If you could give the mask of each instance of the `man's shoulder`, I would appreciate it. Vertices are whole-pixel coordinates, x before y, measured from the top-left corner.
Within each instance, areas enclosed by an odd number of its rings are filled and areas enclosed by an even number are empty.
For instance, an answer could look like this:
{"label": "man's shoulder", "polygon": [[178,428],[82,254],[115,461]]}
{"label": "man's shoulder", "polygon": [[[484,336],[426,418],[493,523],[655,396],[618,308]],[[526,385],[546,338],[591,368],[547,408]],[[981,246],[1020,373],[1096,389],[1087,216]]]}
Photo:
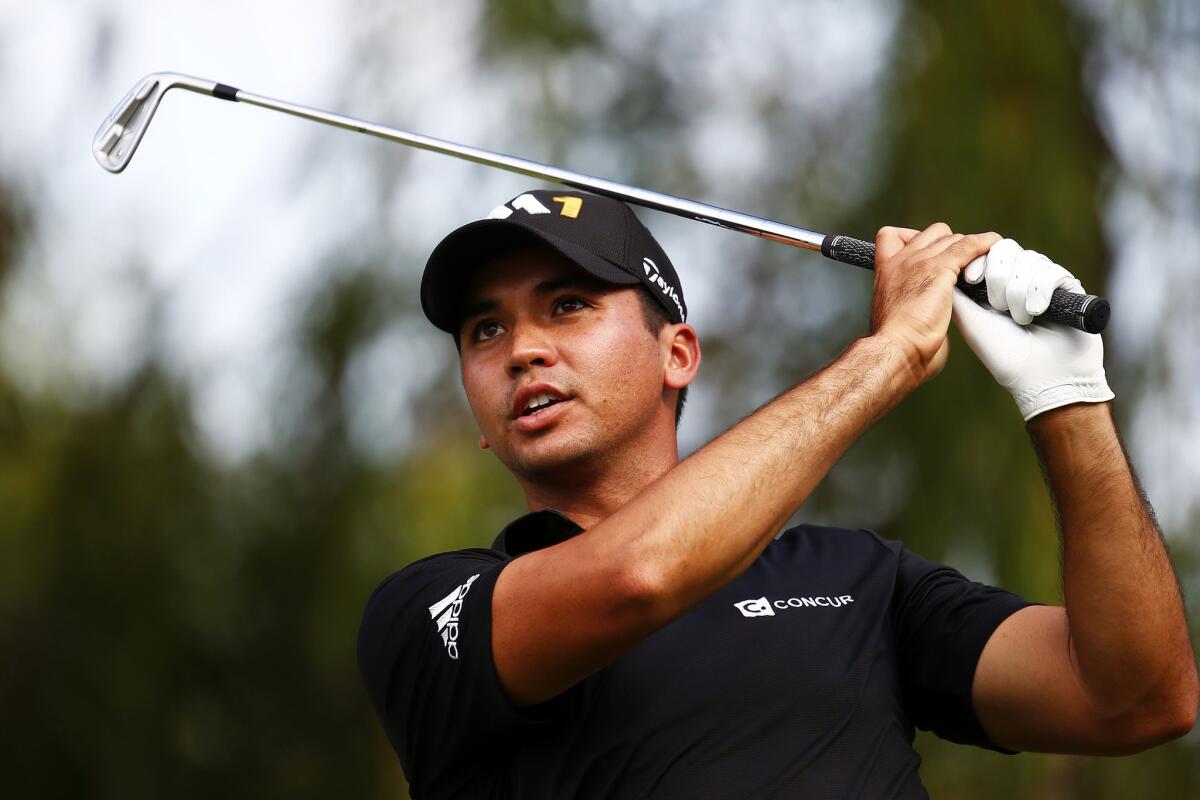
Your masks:
{"label": "man's shoulder", "polygon": [[898,558],[903,548],[903,542],[884,538],[874,531],[866,528],[847,528],[803,523],[784,530],[771,546],[787,549],[812,548],[824,551],[853,552]]}
{"label": "man's shoulder", "polygon": [[437,553],[416,560],[393,572],[381,580],[372,593],[367,606],[383,593],[403,588],[414,594],[432,582],[439,582],[501,562],[509,560],[507,555],[496,549],[475,547]]}
{"label": "man's shoulder", "polygon": [[492,563],[509,560],[509,556],[500,550],[482,547],[471,547],[432,554],[413,561],[392,574],[392,576],[414,575],[429,572],[443,571],[460,566],[476,563]]}

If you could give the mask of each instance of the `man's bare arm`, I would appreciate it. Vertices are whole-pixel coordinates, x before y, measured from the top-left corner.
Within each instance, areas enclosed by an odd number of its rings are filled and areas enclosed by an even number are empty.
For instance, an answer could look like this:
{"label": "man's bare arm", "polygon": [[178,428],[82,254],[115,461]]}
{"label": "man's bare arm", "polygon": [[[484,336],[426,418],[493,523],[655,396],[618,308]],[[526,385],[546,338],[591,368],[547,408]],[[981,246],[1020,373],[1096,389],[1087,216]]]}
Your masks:
{"label": "man's bare arm", "polygon": [[493,653],[501,684],[517,704],[531,704],[551,698],[611,661],[733,579],[750,565],[848,447],[877,419],[925,380],[937,374],[945,363],[952,294],[958,270],[1000,238],[992,234],[962,238],[941,223],[921,232],[884,228],[878,239],[873,335],[853,343],[837,360],[809,380],[778,397],[661,477],[609,518],[567,542],[522,556],[506,566],[497,581],[493,602]]}
{"label": "man's bare arm", "polygon": [[1028,423],[1058,511],[1063,537],[1065,607],[1030,607],[1013,615],[995,631],[980,657],[972,695],[983,725],[996,742],[1012,749],[1105,754],[1134,752],[1188,732],[1196,721],[1197,673],[1178,586],[1152,512],[1138,486],[1120,442],[1108,403],[1071,405],[1041,414]]}

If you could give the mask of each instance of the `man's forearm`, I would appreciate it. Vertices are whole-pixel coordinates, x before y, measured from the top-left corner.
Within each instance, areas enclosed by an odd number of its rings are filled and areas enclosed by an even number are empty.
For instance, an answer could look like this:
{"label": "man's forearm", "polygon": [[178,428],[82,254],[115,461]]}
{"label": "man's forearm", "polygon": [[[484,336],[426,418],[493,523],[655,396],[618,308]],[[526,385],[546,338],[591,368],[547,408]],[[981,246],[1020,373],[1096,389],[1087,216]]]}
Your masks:
{"label": "man's forearm", "polygon": [[856,341],[835,361],[802,384],[782,394],[671,470],[603,523],[605,542],[631,561],[665,600],[660,612],[668,617],[683,611],[745,570],[848,448],[873,423],[915,386],[904,350],[877,336]]}
{"label": "man's forearm", "polygon": [[1196,703],[1196,672],[1179,589],[1152,512],[1138,485],[1119,440],[1109,403],[1072,405],[1044,413],[1028,425],[1051,489],[1062,528],[1064,549],[1064,592],[1072,651],[1078,675],[1090,696],[1115,716],[1145,712],[1171,714]]}

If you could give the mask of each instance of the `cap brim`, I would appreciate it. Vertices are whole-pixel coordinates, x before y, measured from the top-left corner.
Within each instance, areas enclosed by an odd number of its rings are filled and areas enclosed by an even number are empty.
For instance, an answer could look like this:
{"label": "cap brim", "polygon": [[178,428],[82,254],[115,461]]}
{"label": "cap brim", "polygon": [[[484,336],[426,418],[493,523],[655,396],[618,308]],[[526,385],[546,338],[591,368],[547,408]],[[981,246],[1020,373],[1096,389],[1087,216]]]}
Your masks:
{"label": "cap brim", "polygon": [[485,262],[518,248],[524,244],[540,242],[552,248],[596,278],[617,285],[636,285],[642,283],[641,279],[609,261],[576,244],[513,220],[487,219],[469,223],[448,234],[433,251],[425,267],[421,287],[421,303],[425,314],[436,327],[452,334],[458,334],[459,315],[464,295],[477,268]]}

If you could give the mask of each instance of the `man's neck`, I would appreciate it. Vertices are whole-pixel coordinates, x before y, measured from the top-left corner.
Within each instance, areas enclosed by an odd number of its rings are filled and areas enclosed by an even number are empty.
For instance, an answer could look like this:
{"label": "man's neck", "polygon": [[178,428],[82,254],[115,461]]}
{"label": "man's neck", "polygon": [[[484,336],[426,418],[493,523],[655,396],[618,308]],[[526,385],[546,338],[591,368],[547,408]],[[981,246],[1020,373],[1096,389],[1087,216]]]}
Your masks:
{"label": "man's neck", "polygon": [[585,529],[589,529],[617,511],[651,484],[679,463],[676,441],[672,436],[668,447],[664,445],[655,452],[634,451],[626,458],[606,459],[604,464],[580,479],[569,482],[549,482],[519,478],[530,511],[553,509],[563,514]]}

